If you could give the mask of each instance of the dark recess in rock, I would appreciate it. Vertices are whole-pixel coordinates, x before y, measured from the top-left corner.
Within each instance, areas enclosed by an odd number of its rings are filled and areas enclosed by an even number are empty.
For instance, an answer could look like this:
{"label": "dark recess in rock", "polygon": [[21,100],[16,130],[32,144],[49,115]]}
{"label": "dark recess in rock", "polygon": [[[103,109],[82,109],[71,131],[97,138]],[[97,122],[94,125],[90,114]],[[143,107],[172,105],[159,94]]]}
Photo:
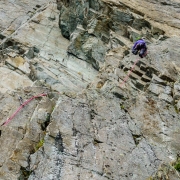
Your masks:
{"label": "dark recess in rock", "polygon": [[59,152],[64,152],[63,141],[62,137],[60,133],[60,131],[55,138],[55,145]]}

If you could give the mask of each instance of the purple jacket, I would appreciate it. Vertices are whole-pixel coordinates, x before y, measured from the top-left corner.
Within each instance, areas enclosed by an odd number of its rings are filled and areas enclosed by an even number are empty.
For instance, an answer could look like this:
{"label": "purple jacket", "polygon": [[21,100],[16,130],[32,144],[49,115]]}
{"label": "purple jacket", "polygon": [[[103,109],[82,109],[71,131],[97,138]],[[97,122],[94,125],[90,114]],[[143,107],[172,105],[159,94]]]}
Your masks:
{"label": "purple jacket", "polygon": [[138,47],[139,45],[140,49],[144,49],[145,48],[146,50],[146,44],[144,40],[140,39],[141,40],[136,41],[132,49],[134,49],[132,50],[136,49],[137,45]]}

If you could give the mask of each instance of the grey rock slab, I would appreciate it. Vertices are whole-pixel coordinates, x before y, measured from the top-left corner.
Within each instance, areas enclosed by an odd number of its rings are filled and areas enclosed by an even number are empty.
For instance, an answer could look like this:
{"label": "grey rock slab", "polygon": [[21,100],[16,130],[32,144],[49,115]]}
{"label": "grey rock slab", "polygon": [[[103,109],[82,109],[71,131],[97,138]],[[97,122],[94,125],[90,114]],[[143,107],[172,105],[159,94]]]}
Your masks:
{"label": "grey rock slab", "polygon": [[159,99],[160,99],[165,101],[171,104],[173,103],[173,99],[172,96],[168,95],[164,93],[160,93],[159,97],[158,95]]}
{"label": "grey rock slab", "polygon": [[[160,164],[160,160],[158,160],[154,151],[150,144],[149,144],[143,139],[139,144],[132,152],[131,154],[126,157],[127,158],[125,162],[121,164],[121,171],[119,172],[120,174],[121,179],[126,180],[124,179],[128,179],[137,180],[135,179],[143,180],[149,177],[153,174],[155,173],[155,169],[158,168],[159,164]],[[143,168],[143,172],[142,170]]]}
{"label": "grey rock slab", "polygon": [[104,62],[105,55],[107,48],[103,42],[99,39],[92,35],[87,33],[88,32],[79,32],[79,30],[76,31],[72,35],[72,39],[69,47],[68,48],[68,52],[71,53],[77,57],[88,62],[93,65],[93,66],[95,69],[99,69],[99,64],[100,64]]}
{"label": "grey rock slab", "polygon": [[59,151],[56,145],[56,141],[55,139],[50,137],[46,137],[45,140],[45,142],[43,146],[43,149],[38,151],[30,157],[32,161],[31,162],[31,166],[34,173],[31,174],[29,178],[31,180],[39,179],[42,180],[48,180],[59,179],[61,174],[63,161],[64,161],[63,158],[64,155],[60,152]]}
{"label": "grey rock slab", "polygon": [[177,100],[180,98],[180,83],[178,81],[174,83],[173,93],[173,97],[176,101]]}
{"label": "grey rock slab", "polygon": [[154,180],[156,179],[163,178],[164,176],[168,176],[168,178],[172,180],[176,180],[179,179],[179,174],[175,168],[173,166],[166,163],[162,163],[164,164],[161,164],[158,170],[155,175],[154,174],[151,178]]}
{"label": "grey rock slab", "polygon": [[134,105],[130,107],[128,111],[130,116],[141,130],[141,132],[146,139],[150,142],[157,143],[158,147],[162,147],[166,146],[167,147],[165,151],[169,155],[164,157],[166,157],[166,161],[169,161],[168,158],[172,160],[173,158],[174,160],[175,155],[178,150],[179,149],[177,145],[179,142],[179,134],[178,136],[179,128],[179,115],[175,110],[173,106],[169,105],[165,102],[159,102],[152,99],[149,97],[145,102],[143,96],[140,96]]}
{"label": "grey rock slab", "polygon": [[[129,35],[130,33],[129,37],[131,41],[135,42],[137,37],[140,37],[141,33],[142,32],[137,30],[141,30],[141,27],[139,29],[137,26],[142,26],[141,25],[140,19],[137,20],[136,18],[133,23],[131,28],[129,28],[128,29]],[[137,25],[136,27],[137,29],[132,28],[135,24]]]}
{"label": "grey rock slab", "polygon": [[[48,0],[45,1],[39,0],[35,2],[31,2],[27,0],[23,2],[11,2],[10,0],[6,1],[2,0],[4,1],[1,1],[1,7],[3,10],[0,15],[1,21],[1,26],[0,24],[1,29],[1,33],[6,36],[13,34],[19,27],[26,23],[31,16],[33,16],[36,11],[42,6],[48,3],[50,1]],[[4,17],[8,17],[9,18],[4,18]]]}
{"label": "grey rock slab", "polygon": [[146,82],[150,82],[151,80],[151,78],[147,77],[149,76],[143,75],[141,79],[142,80]]}
{"label": "grey rock slab", "polygon": [[116,41],[115,46],[113,42],[111,42],[112,46],[111,44],[112,48],[112,49],[121,46],[119,45],[124,46],[125,46],[129,48],[131,48],[132,44],[130,40],[127,38],[121,35],[119,35],[119,34],[112,31],[111,34],[113,40],[114,38],[117,42]]}
{"label": "grey rock slab", "polygon": [[[69,43],[67,42],[69,41],[64,38],[63,39],[60,30],[59,32],[58,25],[58,11],[56,10],[56,6],[53,2],[48,8],[43,11],[32,20],[38,21],[40,23],[34,23],[33,21],[29,22],[29,24],[20,29],[14,37],[16,39],[22,43],[27,44],[32,47],[37,46],[40,50],[47,51],[51,54],[55,54],[58,52],[62,52],[62,55],[65,54],[66,49]],[[51,21],[47,18],[53,14],[57,17],[55,21]],[[57,43],[60,42],[62,43]]]}
{"label": "grey rock slab", "polygon": [[47,68],[51,71],[51,72],[57,76],[61,73],[60,72],[59,70],[54,68],[50,66],[50,67]]}
{"label": "grey rock slab", "polygon": [[[88,91],[88,97],[84,94],[80,94],[74,99],[64,96],[60,97],[53,111],[51,122],[48,127],[48,134],[45,139],[45,149],[48,148],[47,154],[52,153],[52,146],[50,147],[47,142],[54,137],[55,141],[59,133],[63,142],[58,145],[61,150],[60,155],[60,161],[64,163],[61,164],[60,173],[61,178],[66,179],[74,178],[75,180],[79,175],[80,179],[89,177],[90,172],[95,179],[104,179],[112,177],[118,180],[119,169],[117,168],[120,160],[123,159],[123,154],[131,151],[135,146],[132,136],[128,128],[127,120],[128,118],[118,105],[118,101],[114,102],[112,99],[108,99],[103,97],[95,99],[98,95]],[[36,176],[40,176],[42,166],[40,162],[35,171]],[[46,169],[52,162],[52,167],[54,168],[55,163],[52,156],[45,167]],[[55,173],[54,175],[50,168],[49,171],[48,178],[55,177]],[[93,101],[89,108],[89,101]],[[72,173],[72,169],[74,169],[74,173]],[[107,113],[103,114],[105,110]]]}
{"label": "grey rock slab", "polygon": [[[21,109],[14,117],[6,126],[1,126],[1,137],[0,142],[1,140],[1,159],[2,165],[0,169],[1,174],[0,179],[17,179],[20,175],[20,171],[21,167],[25,168],[29,166],[29,162],[28,159],[30,155],[33,151],[36,145],[39,141],[44,135],[40,125],[37,122],[37,114],[39,109],[43,109],[49,113],[48,108],[51,103],[47,103],[47,101],[42,100],[41,105],[38,106],[39,101],[38,99],[34,99]],[[4,94],[1,93],[1,103],[3,104],[1,110],[1,124],[7,120],[20,106],[19,97],[21,96],[24,101],[28,99],[34,95],[38,95],[38,94],[46,89],[28,87],[27,89],[22,90],[22,89],[11,92]],[[44,115],[44,122],[46,118]]]}
{"label": "grey rock slab", "polygon": [[148,88],[148,90],[156,95],[160,95],[159,94],[164,92],[165,86],[160,85],[151,83]]}
{"label": "grey rock slab", "polygon": [[152,83],[157,84],[166,85],[166,82],[154,74],[153,73],[152,82]]}
{"label": "grey rock slab", "polygon": [[[24,75],[20,75],[14,71],[10,70],[9,69],[4,67],[0,67],[1,80],[0,85],[0,91],[4,93],[8,91],[13,91],[18,88],[23,88],[27,86],[31,86],[33,83],[28,77]],[[16,82],[15,80],[16,78]]]}
{"label": "grey rock slab", "polygon": [[122,23],[127,22],[129,22],[133,20],[133,16],[129,13],[127,12],[129,11],[125,12],[127,11],[124,12],[116,8],[115,9],[114,7],[113,12],[111,15],[112,20],[116,22]]}
{"label": "grey rock slab", "polygon": [[[174,64],[177,64],[177,68],[179,66],[178,64],[177,57],[180,55],[178,55],[180,52],[177,50],[180,44],[179,40],[180,39],[172,37],[174,38],[170,38],[164,41],[159,42],[156,46],[149,45],[150,52],[151,51],[149,55],[151,59],[151,64],[158,69],[159,73],[160,71],[163,79],[163,74],[167,76],[167,80],[170,81],[174,79],[176,80],[177,78],[177,71],[178,71],[175,67],[174,69]],[[164,49],[168,49],[168,51],[163,51]],[[160,53],[156,53],[157,50]],[[166,78],[164,75],[165,79],[166,79]],[[152,52],[151,50],[152,48]],[[168,78],[169,76],[169,80]]]}
{"label": "grey rock slab", "polygon": [[31,47],[25,55],[28,59],[30,59],[34,58],[34,49],[32,48]]}
{"label": "grey rock slab", "polygon": [[[6,63],[10,64],[12,66],[15,68],[16,68],[22,72],[20,73],[24,72],[22,73],[29,75],[31,70],[30,71],[30,66],[28,61],[23,58],[19,56],[14,57],[16,58],[10,58],[6,59]],[[17,70],[16,71],[17,73]]]}
{"label": "grey rock slab", "polygon": [[[178,59],[177,61],[180,52],[174,49],[179,49],[179,40],[173,37],[163,41],[159,41],[155,44],[149,44],[148,47],[148,54],[146,57],[139,61],[139,64],[143,64],[146,65],[147,70],[146,71],[146,75],[153,78],[152,82],[157,84],[161,84],[163,85],[167,83],[168,82],[173,82],[177,80],[178,80],[178,75],[179,69],[178,71],[179,64]],[[132,55],[134,54],[130,54],[126,56],[125,56],[123,60],[121,61],[121,65],[123,65],[129,69],[132,65],[131,62],[135,62],[138,58],[139,57]],[[167,49],[168,46],[168,52],[164,52],[163,49]],[[157,76],[159,76],[162,80],[156,77]],[[153,76],[154,73],[156,76]]]}
{"label": "grey rock slab", "polygon": [[121,99],[125,100],[128,96],[127,96],[126,92],[125,92],[119,87],[114,87],[111,91],[114,95]]}
{"label": "grey rock slab", "polygon": [[141,130],[139,126],[138,128],[138,125],[130,118],[129,117],[128,124],[130,131],[131,129],[132,134],[137,136],[141,136]]}
{"label": "grey rock slab", "polygon": [[116,68],[114,72],[116,76],[117,75],[119,77],[123,76],[122,75],[122,70],[118,68]]}
{"label": "grey rock slab", "polygon": [[143,81],[139,79],[136,80],[131,82],[139,89],[141,90],[145,90],[144,89],[146,85],[146,82]]}
{"label": "grey rock slab", "polygon": [[[166,4],[165,6],[166,2],[165,3],[161,1],[153,1],[153,3],[148,1],[143,4],[144,5],[140,4],[143,3],[139,0],[135,2],[133,0],[131,1],[122,0],[121,3],[125,5],[123,6],[129,6],[129,7],[137,10],[138,11],[139,11],[138,15],[142,16],[145,12],[149,18],[145,18],[146,21],[149,21],[153,27],[151,28],[155,27],[155,29],[152,33],[156,32],[156,34],[159,28],[161,33],[161,30],[166,31],[164,32],[170,36],[176,35],[177,37],[177,33],[179,36],[179,29],[178,31],[179,23],[179,19],[176,13],[177,12],[179,8],[178,1],[176,0],[172,1],[172,3],[169,3],[169,1],[167,7]],[[171,13],[167,16],[166,11],[170,10],[168,11],[173,13],[171,15]],[[148,10],[144,7],[150,7]],[[164,26],[164,23],[167,23],[167,26]],[[176,18],[175,20],[173,14],[174,14]],[[154,10],[154,13],[152,13],[152,10]],[[156,21],[157,23],[153,22]],[[141,7],[139,6],[142,5]],[[157,7],[158,4],[158,9]],[[164,11],[161,10],[163,9]],[[112,0],[111,2],[113,2]]]}
{"label": "grey rock slab", "polygon": [[[82,61],[75,57],[67,56],[67,49],[69,45],[69,41],[62,36],[58,26],[58,18],[59,14],[56,4],[52,3],[32,20],[26,25],[20,29],[14,37],[17,41],[25,45],[27,45],[31,48],[37,47],[39,50],[39,52],[33,60],[34,62],[33,69],[35,70],[34,75],[32,71],[32,73],[34,78],[40,79],[44,79],[50,85],[55,89],[59,91],[69,89],[74,89],[85,88],[88,82],[92,80],[96,76],[97,72],[91,67],[93,66],[88,63]],[[52,22],[49,18],[52,15],[56,17]]]}
{"label": "grey rock slab", "polygon": [[87,63],[84,61],[82,61],[75,57],[71,56],[70,56],[65,60],[64,65],[68,66],[67,67],[68,72],[71,73],[75,72],[80,75],[82,75],[82,78],[87,81],[89,82],[93,80],[96,76],[99,73],[90,65],[92,64]]}
{"label": "grey rock slab", "polygon": [[[144,65],[145,74],[151,78],[153,74],[160,75],[164,82],[154,77],[148,92],[138,91],[134,84],[143,90],[144,82],[127,81],[125,89],[118,89],[119,83],[116,78],[123,79],[125,74],[115,72],[115,68],[131,68],[133,63],[139,58],[128,52],[133,43],[128,38],[135,40],[140,32],[153,40],[165,31],[170,34],[178,31],[168,25],[178,25],[178,18],[174,21],[166,21],[172,20],[171,15],[167,17],[162,30],[152,26],[159,26],[159,15],[157,23],[147,18],[156,16],[146,8],[149,2],[131,1],[122,0],[125,4],[114,1],[63,1],[57,1],[60,15],[54,2],[38,0],[33,2],[28,0],[19,2],[10,0],[0,2],[3,9],[0,14],[2,27],[0,26],[2,36],[0,36],[1,42],[5,39],[4,35],[11,35],[24,51],[33,48],[35,57],[30,53],[30,68],[19,69],[13,62],[14,54],[9,54],[12,63],[1,68],[2,79],[1,86],[1,121],[4,122],[9,115],[19,106],[18,95],[26,99],[37,93],[47,92],[46,88],[38,87],[47,84],[54,90],[58,91],[54,97],[59,98],[56,104],[47,97],[41,100],[37,99],[22,109],[22,113],[17,115],[10,124],[1,131],[1,138],[0,179],[18,179],[23,168],[33,171],[28,179],[56,180],[61,179],[95,179],[99,180],[110,179],[124,180],[131,179],[146,179],[157,171],[160,161],[167,163],[174,161],[179,150],[179,126],[179,116],[174,106],[164,100],[172,101],[171,94],[174,81],[178,80],[179,66],[179,41],[177,37],[165,39],[159,38],[156,43],[148,43],[148,56],[142,59],[138,66]],[[34,83],[21,73],[30,70],[30,77],[34,80],[39,79],[42,83]],[[179,99],[178,83],[175,83],[173,93],[175,101]],[[171,3],[161,6],[162,2],[158,1],[160,6],[172,10],[172,5],[178,8],[177,3]],[[42,146],[34,151],[34,145],[44,138]],[[124,102],[113,94],[128,97]],[[101,71],[101,75],[91,67],[92,65]],[[71,42],[62,36],[61,31],[65,37],[70,38]],[[133,26],[134,30],[129,31],[129,26]],[[151,3],[153,9],[158,4]],[[144,8],[149,15],[144,14]],[[40,50],[35,52],[34,47]],[[165,81],[172,85],[167,86]],[[133,11],[135,6],[138,11]],[[85,88],[90,83],[89,89]],[[132,8],[126,7],[125,3]],[[37,87],[31,88],[32,84]],[[143,14],[136,15],[142,11]],[[7,137],[7,141],[2,140]],[[156,8],[153,12],[157,12]]]}
{"label": "grey rock slab", "polygon": [[170,86],[166,86],[164,92],[165,94],[170,95],[172,94],[172,88]]}
{"label": "grey rock slab", "polygon": [[177,103],[177,108],[179,112],[180,110],[180,99]]}

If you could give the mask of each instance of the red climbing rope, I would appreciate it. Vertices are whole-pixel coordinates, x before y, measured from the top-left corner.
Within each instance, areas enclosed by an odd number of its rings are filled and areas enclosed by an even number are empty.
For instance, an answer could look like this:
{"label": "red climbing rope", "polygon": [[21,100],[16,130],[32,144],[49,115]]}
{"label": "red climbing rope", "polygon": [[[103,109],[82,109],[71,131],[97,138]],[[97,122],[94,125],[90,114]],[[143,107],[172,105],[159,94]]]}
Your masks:
{"label": "red climbing rope", "polygon": [[31,101],[36,98],[44,96],[47,96],[47,93],[44,93],[40,94],[36,96],[34,96],[29,99],[23,103],[22,104],[8,119],[0,126],[6,125],[12,120],[21,109]]}
{"label": "red climbing rope", "polygon": [[[140,59],[138,58],[134,63],[131,69],[126,77],[125,77],[123,81],[120,85],[121,89],[124,84],[125,84],[133,70],[135,66]],[[147,49],[145,53],[143,56],[144,58],[148,53]]]}
{"label": "red climbing rope", "polygon": [[131,69],[127,75],[124,79],[123,81],[120,85],[121,89],[124,84],[125,84],[133,70],[135,66],[140,59],[137,59],[134,63]]}

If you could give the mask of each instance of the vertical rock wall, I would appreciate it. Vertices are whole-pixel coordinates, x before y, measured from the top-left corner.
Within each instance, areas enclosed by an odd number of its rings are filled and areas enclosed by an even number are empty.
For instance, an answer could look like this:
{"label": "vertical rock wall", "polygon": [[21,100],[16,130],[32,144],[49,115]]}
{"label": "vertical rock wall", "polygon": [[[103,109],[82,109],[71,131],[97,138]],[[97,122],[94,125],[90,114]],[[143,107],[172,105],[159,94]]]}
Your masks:
{"label": "vertical rock wall", "polygon": [[[1,76],[0,89],[0,124],[4,122],[17,110],[21,103],[32,97],[42,93],[47,93],[47,96],[33,99],[29,104],[23,107],[7,125],[0,128],[0,179],[5,180],[87,180],[104,180],[108,179],[119,180],[155,180],[168,179],[175,180],[179,179],[180,123],[180,63],[179,16],[180,6],[177,0],[167,1],[163,0],[153,1],[100,0],[46,1],[19,1],[1,0],[0,5],[2,9],[0,13],[0,72]],[[148,54],[145,58],[141,59],[131,54],[131,48],[135,40],[143,35],[146,39],[148,50]],[[132,72],[129,74],[134,63],[137,62]]]}

